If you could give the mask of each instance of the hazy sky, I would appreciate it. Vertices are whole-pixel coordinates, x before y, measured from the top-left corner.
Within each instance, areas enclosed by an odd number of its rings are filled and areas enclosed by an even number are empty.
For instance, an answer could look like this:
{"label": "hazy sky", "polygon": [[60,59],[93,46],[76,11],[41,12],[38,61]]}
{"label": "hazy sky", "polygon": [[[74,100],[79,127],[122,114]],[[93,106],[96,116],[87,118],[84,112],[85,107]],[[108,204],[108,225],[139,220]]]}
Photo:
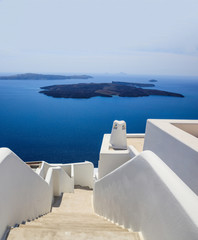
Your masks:
{"label": "hazy sky", "polygon": [[103,73],[107,72],[112,73],[124,72],[135,74],[155,74],[178,75],[198,75],[198,0],[0,0],[0,72],[28,72]]}

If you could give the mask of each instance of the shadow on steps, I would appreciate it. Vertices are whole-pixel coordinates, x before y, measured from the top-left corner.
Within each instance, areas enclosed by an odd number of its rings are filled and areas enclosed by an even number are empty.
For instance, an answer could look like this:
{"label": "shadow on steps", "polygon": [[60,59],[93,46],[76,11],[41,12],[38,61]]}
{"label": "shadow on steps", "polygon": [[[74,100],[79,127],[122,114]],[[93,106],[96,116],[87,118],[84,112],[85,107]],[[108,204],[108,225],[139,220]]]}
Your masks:
{"label": "shadow on steps", "polygon": [[60,207],[62,200],[63,194],[62,192],[61,196],[55,196],[54,199],[52,206],[52,208],[55,207],[57,208]]}

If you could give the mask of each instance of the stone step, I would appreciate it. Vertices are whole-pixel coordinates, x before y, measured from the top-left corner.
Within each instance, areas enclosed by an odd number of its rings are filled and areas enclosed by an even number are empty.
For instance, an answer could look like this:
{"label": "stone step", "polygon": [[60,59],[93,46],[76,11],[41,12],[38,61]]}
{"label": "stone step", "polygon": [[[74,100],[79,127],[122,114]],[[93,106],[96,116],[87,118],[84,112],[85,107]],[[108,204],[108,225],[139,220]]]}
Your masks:
{"label": "stone step", "polygon": [[93,210],[92,203],[93,192],[89,190],[75,189],[75,193],[65,193],[61,199],[57,199],[60,204],[55,203],[54,205],[58,205],[58,207],[53,207],[52,212],[39,218],[20,226],[20,227],[12,229],[8,237],[9,240],[16,239],[24,240],[33,239],[43,239],[50,240],[55,239],[59,239],[98,240],[112,239],[127,240],[140,240],[138,233],[134,233],[120,227],[108,221],[103,218],[96,215]]}

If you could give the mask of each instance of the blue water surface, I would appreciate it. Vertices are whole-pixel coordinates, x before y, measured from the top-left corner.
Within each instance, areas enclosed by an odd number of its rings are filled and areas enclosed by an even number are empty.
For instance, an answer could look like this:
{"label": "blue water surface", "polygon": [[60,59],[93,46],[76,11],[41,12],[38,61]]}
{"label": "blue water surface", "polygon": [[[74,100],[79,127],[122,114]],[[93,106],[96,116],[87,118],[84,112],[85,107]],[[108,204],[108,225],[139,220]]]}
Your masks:
{"label": "blue water surface", "polygon": [[139,98],[115,97],[110,98],[98,97],[87,99],[66,99],[49,97],[39,93],[40,87],[45,86],[59,84],[66,84],[82,82],[106,82],[117,81],[140,82],[146,83],[152,77],[148,76],[141,76],[95,75],[93,79],[80,80],[0,80],[0,147],[8,147],[12,150],[25,161],[33,161],[44,160],[48,162],[55,162],[62,163],[77,162],[86,160],[91,161],[97,166],[103,134],[111,132],[112,122],[116,119],[121,120],[125,120],[127,124],[127,132],[132,133],[145,133],[146,119],[150,118],[169,119],[198,119],[198,78],[194,77],[169,77],[161,76],[155,77],[158,81],[155,88],[158,89],[176,92],[183,94],[184,98],[160,96],[138,97]]}

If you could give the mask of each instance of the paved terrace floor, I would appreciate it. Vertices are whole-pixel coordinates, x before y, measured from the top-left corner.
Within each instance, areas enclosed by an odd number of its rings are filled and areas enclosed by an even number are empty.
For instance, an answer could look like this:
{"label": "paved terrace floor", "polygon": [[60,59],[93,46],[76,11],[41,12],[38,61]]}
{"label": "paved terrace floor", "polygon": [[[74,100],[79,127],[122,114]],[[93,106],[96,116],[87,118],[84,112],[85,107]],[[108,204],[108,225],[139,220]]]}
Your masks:
{"label": "paved terrace floor", "polygon": [[127,145],[130,146],[128,145],[132,145],[140,152],[144,151],[143,150],[144,141],[144,137],[140,137],[130,138],[127,137]]}
{"label": "paved terrace floor", "polygon": [[12,229],[8,237],[9,240],[17,239],[24,240],[34,239],[35,240],[39,239],[46,240],[62,239],[69,240],[67,239],[78,240],[119,240],[139,240],[139,236],[138,233],[133,233],[126,230],[108,221],[103,218],[96,215],[93,210],[92,203],[93,191],[89,190],[79,189],[75,189],[75,193],[65,193],[62,198],[56,200],[52,212],[46,215],[31,222],[28,222],[24,225],[20,225],[20,227]]}

